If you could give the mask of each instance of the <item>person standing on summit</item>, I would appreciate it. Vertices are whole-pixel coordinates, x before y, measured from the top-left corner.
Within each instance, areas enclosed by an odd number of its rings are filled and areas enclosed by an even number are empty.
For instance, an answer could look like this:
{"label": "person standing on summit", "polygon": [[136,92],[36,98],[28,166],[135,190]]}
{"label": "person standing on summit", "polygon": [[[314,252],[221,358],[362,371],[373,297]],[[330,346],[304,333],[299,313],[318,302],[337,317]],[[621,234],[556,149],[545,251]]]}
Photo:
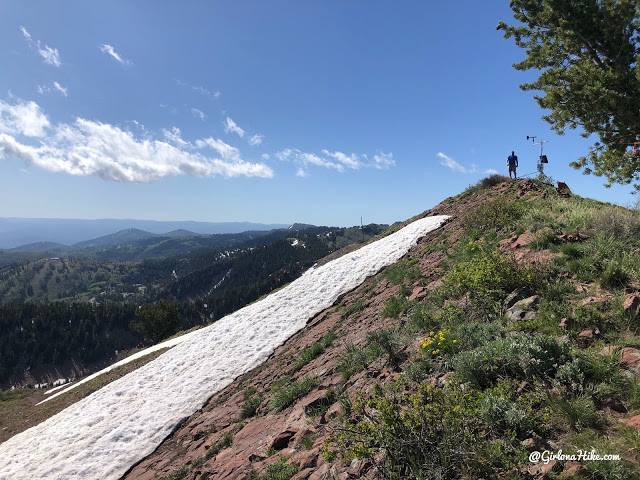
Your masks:
{"label": "person standing on summit", "polygon": [[518,166],[518,157],[516,156],[514,151],[512,151],[510,156],[507,158],[507,162],[509,174],[510,178],[512,178],[511,174],[513,171],[513,178],[517,179],[516,169]]}

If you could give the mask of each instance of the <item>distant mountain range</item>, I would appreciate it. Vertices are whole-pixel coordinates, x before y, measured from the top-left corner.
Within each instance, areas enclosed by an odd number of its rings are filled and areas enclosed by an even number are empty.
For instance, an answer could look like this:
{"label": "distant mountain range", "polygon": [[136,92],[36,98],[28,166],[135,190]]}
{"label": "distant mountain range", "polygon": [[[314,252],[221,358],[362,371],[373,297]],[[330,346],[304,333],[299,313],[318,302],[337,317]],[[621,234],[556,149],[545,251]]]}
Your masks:
{"label": "distant mountain range", "polygon": [[190,221],[162,221],[127,219],[102,219],[94,220],[72,219],[0,218],[0,251],[18,248],[23,251],[47,250],[52,251],[59,247],[70,246],[80,248],[97,245],[78,245],[83,242],[96,241],[102,237],[120,235],[125,239],[105,239],[101,245],[110,245],[143,239],[158,235],[174,238],[180,238],[203,234],[240,233],[247,231],[265,231],[282,228],[288,228],[289,224],[265,224],[246,222],[219,222],[215,223]]}

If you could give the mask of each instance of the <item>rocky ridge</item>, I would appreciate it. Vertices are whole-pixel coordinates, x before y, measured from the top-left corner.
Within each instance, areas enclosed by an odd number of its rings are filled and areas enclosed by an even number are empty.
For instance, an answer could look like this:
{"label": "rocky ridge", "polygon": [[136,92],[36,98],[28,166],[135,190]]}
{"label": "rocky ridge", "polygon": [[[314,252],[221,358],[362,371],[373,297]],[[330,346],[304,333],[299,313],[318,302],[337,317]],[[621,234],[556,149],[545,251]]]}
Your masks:
{"label": "rocky ridge", "polygon": [[[369,392],[374,384],[390,385],[401,373],[401,365],[390,365],[382,359],[373,360],[366,369],[346,379],[335,369],[341,353],[349,345],[359,346],[365,343],[367,333],[396,326],[400,320],[382,315],[386,303],[392,296],[404,296],[409,300],[420,300],[442,284],[443,268],[450,246],[460,239],[462,230],[460,222],[465,213],[492,199],[507,195],[532,201],[548,196],[548,191],[529,179],[516,182],[505,182],[489,189],[448,198],[438,205],[415,218],[437,215],[451,215],[450,221],[421,239],[400,262],[412,261],[421,274],[409,287],[394,284],[387,276],[390,266],[344,296],[334,306],[313,317],[304,328],[276,350],[269,360],[212,397],[204,407],[189,418],[147,458],[135,466],[125,475],[125,479],[215,479],[260,478],[275,464],[291,465],[297,472],[286,478],[319,480],[327,478],[378,478],[374,462],[367,460],[355,460],[346,465],[338,461],[328,462],[320,453],[326,439],[335,429],[342,414],[341,395],[353,399],[357,391]],[[501,241],[500,248],[515,255],[519,262],[535,265],[549,262],[557,255],[549,251],[530,248],[535,239],[550,232],[527,232]],[[540,298],[516,291],[505,305],[507,317],[526,320],[535,318]],[[291,385],[310,378],[317,379],[312,387],[289,405],[276,411],[272,406],[275,385]],[[565,465],[523,465],[519,470],[523,478],[542,478],[552,470],[581,471],[582,466],[568,461]],[[612,346],[602,354],[620,353],[624,368],[636,370],[640,361],[640,350]],[[317,344],[329,335],[335,335],[322,352],[301,366],[299,360],[301,353]],[[614,401],[609,409],[627,424],[640,428],[640,417],[629,417]],[[426,381],[435,387],[445,384],[451,373],[430,378]],[[640,294],[630,291],[627,309],[638,309]],[[593,331],[579,333],[588,341],[599,334]],[[417,338],[402,349],[413,352],[418,344]],[[254,402],[254,412],[246,413],[249,402]]]}

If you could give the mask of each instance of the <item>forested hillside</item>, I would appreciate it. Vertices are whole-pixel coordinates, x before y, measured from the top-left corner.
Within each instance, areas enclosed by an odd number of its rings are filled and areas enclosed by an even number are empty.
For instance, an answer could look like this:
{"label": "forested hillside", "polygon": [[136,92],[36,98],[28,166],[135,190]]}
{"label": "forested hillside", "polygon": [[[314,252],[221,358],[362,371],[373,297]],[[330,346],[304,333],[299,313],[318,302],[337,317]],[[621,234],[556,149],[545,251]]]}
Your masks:
{"label": "forested hillside", "polygon": [[318,260],[331,252],[360,240],[367,240],[385,229],[386,225],[369,225],[362,228],[341,228],[315,227],[299,232],[279,230],[262,235],[246,234],[241,244],[236,235],[237,248],[209,248],[197,250],[187,255],[138,262],[116,263],[57,257],[11,265],[0,270],[0,386],[22,380],[34,368],[48,365],[59,366],[71,359],[81,366],[115,357],[115,352],[130,348],[144,341],[144,336],[130,328],[138,305],[160,301],[177,302],[181,319],[179,329],[184,330],[216,320],[236,310],[295,279]]}

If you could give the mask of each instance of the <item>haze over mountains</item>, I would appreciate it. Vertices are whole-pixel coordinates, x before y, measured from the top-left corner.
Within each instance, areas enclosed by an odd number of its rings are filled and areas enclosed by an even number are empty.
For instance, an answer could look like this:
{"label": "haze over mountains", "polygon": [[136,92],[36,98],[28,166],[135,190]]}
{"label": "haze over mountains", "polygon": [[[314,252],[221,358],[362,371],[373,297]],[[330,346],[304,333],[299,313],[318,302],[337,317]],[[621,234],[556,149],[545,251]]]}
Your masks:
{"label": "haze over mountains", "polygon": [[[145,235],[138,238],[150,238],[153,234],[171,237],[180,237],[196,234],[238,233],[252,230],[257,231],[265,231],[280,228],[287,228],[288,224],[265,224],[246,222],[226,222],[164,221],[125,219],[99,219],[95,220],[77,219],[33,218],[0,218],[0,250],[6,250],[19,247],[24,250],[43,250],[57,247],[51,244],[31,245],[43,242],[50,242],[64,246],[69,246],[127,230],[141,230]],[[132,236],[131,241],[136,233],[129,231]]]}

